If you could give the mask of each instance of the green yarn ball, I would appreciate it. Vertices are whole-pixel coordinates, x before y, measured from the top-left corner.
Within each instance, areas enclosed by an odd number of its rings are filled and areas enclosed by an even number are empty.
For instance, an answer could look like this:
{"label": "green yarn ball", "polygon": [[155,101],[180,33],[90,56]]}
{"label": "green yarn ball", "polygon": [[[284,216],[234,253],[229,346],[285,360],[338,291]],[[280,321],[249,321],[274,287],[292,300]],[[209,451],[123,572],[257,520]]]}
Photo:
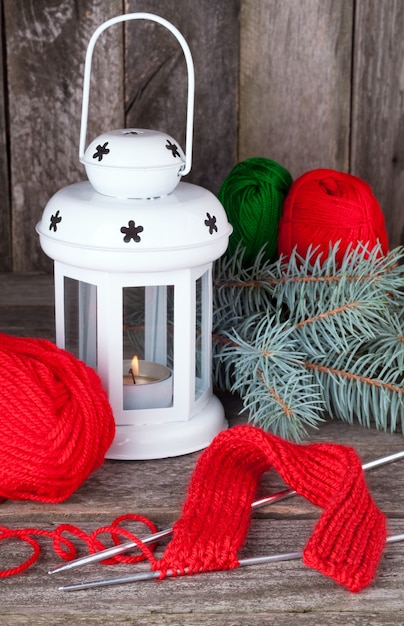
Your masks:
{"label": "green yarn ball", "polygon": [[278,223],[281,216],[284,200],[293,180],[290,174],[286,169],[276,162],[264,157],[254,157],[238,163],[231,171],[224,181],[219,191],[218,197],[226,211],[228,219],[233,227],[233,232],[229,239],[228,255],[232,257],[239,243],[245,250],[243,261],[243,265],[252,265],[262,247],[266,244],[264,254],[266,259],[271,260],[276,256],[277,249]]}

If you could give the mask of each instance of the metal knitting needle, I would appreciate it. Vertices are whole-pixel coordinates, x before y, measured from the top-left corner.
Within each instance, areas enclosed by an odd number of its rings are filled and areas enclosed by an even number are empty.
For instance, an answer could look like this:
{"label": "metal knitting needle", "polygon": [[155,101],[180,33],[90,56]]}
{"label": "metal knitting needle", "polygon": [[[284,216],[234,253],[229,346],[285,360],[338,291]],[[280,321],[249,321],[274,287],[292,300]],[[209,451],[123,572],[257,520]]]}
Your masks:
{"label": "metal knitting needle", "polygon": [[[161,571],[149,571],[117,577],[88,581],[84,581],[59,587],[59,591],[75,591],[104,586],[115,585],[157,579],[161,575]],[[301,559],[303,555],[302,551],[293,552],[274,555],[247,558],[239,560],[239,567],[243,567],[290,560],[296,560]],[[404,540],[404,534],[387,537],[386,543],[392,543]],[[173,577],[174,573],[173,570],[167,570],[166,577]],[[184,572],[187,573],[187,567]]]}
{"label": "metal knitting needle", "polygon": [[[125,542],[125,543],[76,559],[52,569],[47,572],[53,574],[100,561],[123,553],[139,546],[134,542]],[[296,491],[288,489],[276,493],[262,498],[252,503],[252,509],[259,508],[297,495]],[[404,450],[399,452],[380,458],[362,465],[364,471],[378,467],[404,458]],[[144,544],[149,544],[172,535],[173,528],[169,528],[141,539]]]}
{"label": "metal knitting needle", "polygon": [[[138,547],[137,542],[130,541],[77,559],[71,561],[48,571],[49,574],[52,574],[82,566],[91,563],[98,562],[105,559],[113,557]],[[262,498],[252,503],[251,508],[253,509],[262,507],[294,496],[297,492],[287,489]],[[171,535],[173,531],[172,527],[147,536],[141,539],[143,544],[149,544],[158,541]]]}

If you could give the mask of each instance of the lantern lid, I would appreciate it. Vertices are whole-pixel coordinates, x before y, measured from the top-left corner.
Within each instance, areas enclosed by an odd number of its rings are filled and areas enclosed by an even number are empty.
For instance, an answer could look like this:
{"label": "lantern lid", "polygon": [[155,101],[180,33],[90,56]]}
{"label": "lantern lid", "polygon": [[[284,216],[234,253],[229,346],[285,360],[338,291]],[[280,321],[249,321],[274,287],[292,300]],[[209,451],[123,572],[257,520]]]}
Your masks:
{"label": "lantern lid", "polygon": [[179,170],[185,163],[185,157],[181,148],[172,137],[165,133],[148,129],[126,128],[106,132],[100,135],[89,144],[82,161],[86,164],[96,165],[102,168],[119,167],[130,169],[135,169],[175,167]]}
{"label": "lantern lid", "polygon": [[134,128],[127,128],[105,132],[92,141],[87,148],[81,160],[85,166],[87,175],[95,190],[102,194],[113,197],[128,198],[144,198],[164,196],[172,192],[178,184],[185,166],[185,156],[179,144],[168,134],[154,130]]}
{"label": "lantern lid", "polygon": [[50,199],[36,228],[43,250],[53,259],[76,266],[107,271],[163,271],[176,268],[191,267],[216,260],[225,252],[232,229],[223,207],[214,194],[204,188],[182,181],[170,195],[153,199],[116,199],[97,193],[89,182],[81,182],[66,187],[60,190]]}

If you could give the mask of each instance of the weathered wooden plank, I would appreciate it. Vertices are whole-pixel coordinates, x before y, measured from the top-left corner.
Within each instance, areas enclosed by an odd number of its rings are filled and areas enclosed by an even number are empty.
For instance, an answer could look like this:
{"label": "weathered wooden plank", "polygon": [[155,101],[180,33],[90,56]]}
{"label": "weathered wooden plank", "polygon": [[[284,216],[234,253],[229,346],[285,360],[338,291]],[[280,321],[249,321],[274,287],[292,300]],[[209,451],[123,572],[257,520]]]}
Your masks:
{"label": "weathered wooden plank", "polygon": [[26,306],[25,322],[29,319],[31,307],[40,306],[46,306],[53,307],[54,301],[54,296],[53,277],[48,274],[29,274],[5,273],[0,275],[0,291],[1,295],[0,304],[1,317],[3,316],[4,308],[10,306]]}
{"label": "weathered wooden plank", "polygon": [[[144,11],[157,14],[173,23],[185,37],[193,55],[196,76],[193,157],[192,173],[183,180],[199,184],[216,193],[236,159],[239,46],[239,0],[229,0],[222,2],[183,0],[167,0],[163,3],[158,0],[125,0],[126,12]],[[180,46],[172,35],[164,28],[151,22],[143,22],[141,26],[129,22],[126,28],[126,103],[127,125],[162,130],[171,135],[184,147],[187,93],[187,78],[185,61]]]}
{"label": "weathered wooden plank", "polygon": [[48,330],[54,326],[54,311],[50,306],[40,306],[32,307],[28,312],[26,306],[13,306],[5,307],[2,316],[0,327],[0,332],[8,334],[20,336],[41,338],[46,339],[55,340],[55,334]]}
{"label": "weathered wooden plank", "polygon": [[313,168],[326,167],[347,171],[349,166],[350,80],[352,41],[353,2],[349,0],[290,0],[286,2],[281,0],[243,0],[241,6],[241,39],[239,160],[254,156],[264,156],[276,160],[289,170],[294,178]]}
{"label": "weathered wooden plank", "polygon": [[27,274],[5,273],[0,275],[0,332],[12,335],[42,338],[55,341],[54,297],[53,278],[50,274]]}
{"label": "weathered wooden plank", "polygon": [[353,173],[365,179],[371,186],[384,211],[391,247],[404,243],[404,214],[403,207],[404,185],[404,3],[399,0],[357,0],[356,5],[353,88],[353,111],[351,168]]}
{"label": "weathered wooden plank", "polygon": [[[83,68],[86,48],[91,34],[102,21],[122,11],[122,0],[113,0],[107,3],[101,0],[84,0],[80,2],[39,0],[4,0],[8,71],[8,91],[10,126],[13,240],[13,267],[15,271],[50,270],[51,263],[40,249],[35,227],[49,198],[61,187],[85,178],[85,173],[78,159],[79,131],[81,115]],[[122,29],[116,28],[105,36],[95,51],[89,132],[90,139],[103,130],[122,125],[123,113],[122,48]]]}
{"label": "weathered wooden plank", "polygon": [[99,610],[97,606],[80,616],[76,614],[57,615],[52,611],[47,612],[42,608],[35,612],[34,622],[27,622],[27,616],[23,614],[16,608],[14,612],[4,614],[8,626],[33,624],[40,626],[47,624],[54,626],[71,626],[73,619],[75,624],[95,625],[112,624],[119,626],[125,625],[148,626],[157,624],[161,626],[214,626],[218,624],[225,626],[290,626],[298,622],[302,626],[361,626],[401,626],[399,611],[395,612],[383,612],[383,615],[373,613],[369,614],[366,610],[356,613],[348,611],[341,613],[337,611],[310,611],[306,613],[304,609],[286,613],[274,611],[270,613],[257,612],[253,609],[250,613],[236,612],[209,611],[203,614],[191,610],[180,612],[173,606],[171,614],[167,613],[162,614],[157,608],[153,608],[148,614],[134,616],[129,608],[125,611],[119,610],[111,616]]}
{"label": "weathered wooden plank", "polygon": [[[404,591],[399,582],[404,574],[404,543],[387,547],[379,567],[376,580],[359,594],[353,594],[317,572],[304,566],[301,561],[291,561],[182,578],[107,587],[72,593],[64,593],[58,590],[59,585],[68,584],[80,580],[122,575],[128,572],[148,569],[147,563],[136,566],[118,565],[112,567],[92,566],[49,577],[46,572],[50,562],[56,562],[44,555],[40,562],[27,574],[1,581],[3,590],[0,617],[15,616],[33,620],[35,624],[49,623],[56,624],[74,623],[199,624],[198,618],[210,618],[209,624],[257,624],[278,623],[279,617],[290,620],[310,615],[311,620],[303,623],[320,625],[338,623],[331,620],[337,613],[349,624],[401,624],[401,612],[404,606]],[[247,544],[242,556],[291,551],[302,545],[310,532],[305,521],[285,521],[274,524],[269,533],[265,522],[261,520],[254,523],[254,539]],[[20,552],[18,548],[15,553],[8,555],[4,565],[12,566]],[[393,522],[391,531],[399,533],[400,527]],[[51,549],[41,541],[47,556]],[[370,621],[359,621],[369,617]]]}
{"label": "weathered wooden plank", "polygon": [[3,53],[4,45],[3,20],[3,5],[2,0],[0,0],[0,230],[1,234],[0,243],[0,271],[11,271],[11,233],[10,210],[10,193],[8,163],[8,153],[7,124],[6,120],[7,110],[5,99],[6,76],[4,71],[5,61]]}

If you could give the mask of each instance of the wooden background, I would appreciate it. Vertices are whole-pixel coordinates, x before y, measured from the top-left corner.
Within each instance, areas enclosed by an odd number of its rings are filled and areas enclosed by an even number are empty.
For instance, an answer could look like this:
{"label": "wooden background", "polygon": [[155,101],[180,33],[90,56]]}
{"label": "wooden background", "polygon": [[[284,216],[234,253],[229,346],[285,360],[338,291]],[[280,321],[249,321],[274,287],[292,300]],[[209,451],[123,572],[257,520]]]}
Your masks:
{"label": "wooden background", "polygon": [[[404,0],[79,0],[0,0],[0,272],[51,271],[52,262],[41,252],[35,226],[49,197],[63,186],[86,178],[78,157],[82,78],[85,52],[90,35],[101,22],[120,13],[142,11],[157,13],[174,23],[187,39],[194,57],[196,77],[196,97],[193,170],[187,179],[217,192],[224,178],[236,162],[252,156],[268,156],[288,168],[294,178],[315,167],[328,167],[357,174],[369,182],[385,213],[391,246],[404,243],[404,41]],[[139,126],[165,130],[183,144],[186,98],[186,70],[182,52],[172,35],[159,25],[144,20],[110,28],[98,41],[94,57],[89,134],[89,141],[102,131],[125,126]]]}

